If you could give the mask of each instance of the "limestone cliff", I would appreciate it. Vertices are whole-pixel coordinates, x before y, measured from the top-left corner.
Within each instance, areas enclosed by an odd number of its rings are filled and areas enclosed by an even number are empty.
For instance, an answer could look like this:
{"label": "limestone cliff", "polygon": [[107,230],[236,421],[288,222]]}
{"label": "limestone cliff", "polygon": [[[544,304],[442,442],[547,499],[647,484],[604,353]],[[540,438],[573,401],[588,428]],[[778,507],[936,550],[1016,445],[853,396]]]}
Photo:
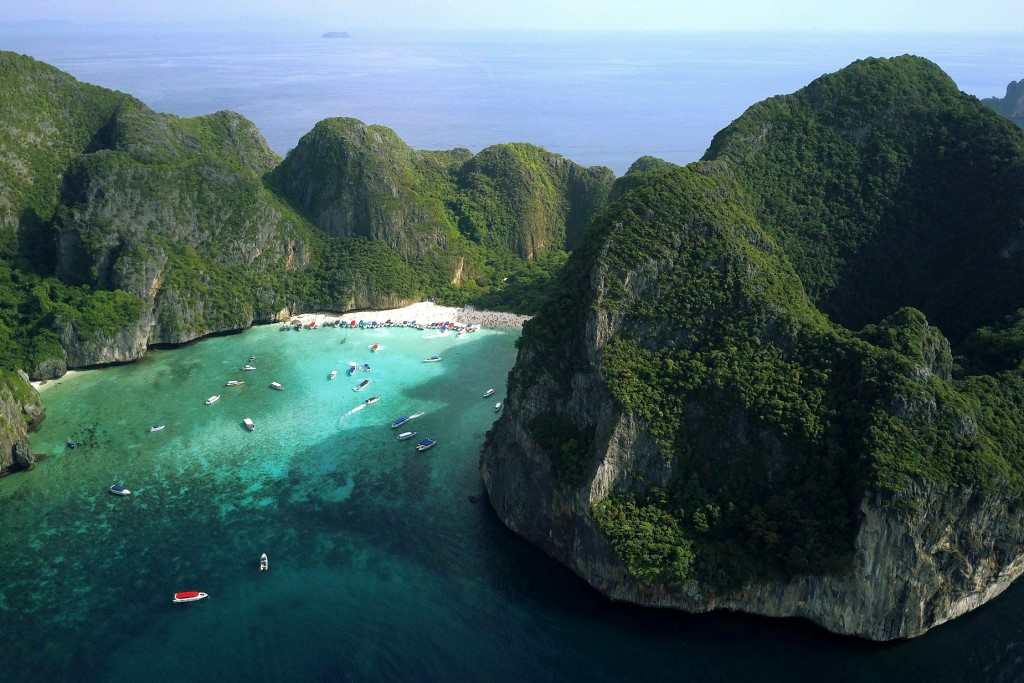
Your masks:
{"label": "limestone cliff", "polygon": [[1024,80],[1011,82],[1007,85],[1006,92],[1003,98],[994,97],[983,99],[983,103],[1020,126],[1024,128]]}
{"label": "limestone cliff", "polygon": [[35,428],[44,418],[45,414],[38,395],[22,374],[8,371],[0,371],[0,476],[16,471],[30,468],[35,461],[28,438],[28,432]]}
{"label": "limestone cliff", "polygon": [[[591,229],[586,246],[573,254],[560,283],[562,297],[526,326],[502,416],[487,437],[480,468],[492,504],[503,521],[614,599],[691,611],[729,609],[773,616],[803,616],[833,631],[879,640],[914,637],[999,595],[1024,569],[1024,344],[1020,253],[1007,248],[1024,218],[1016,187],[1024,153],[1021,134],[961,94],[936,66],[913,58],[862,61],[795,94],[759,104],[717,137],[704,162],[683,168],[644,162],[619,183],[614,202]],[[955,154],[935,158],[937,140],[961,146]],[[933,315],[954,331],[953,345],[931,321]],[[902,132],[902,111],[919,127]],[[991,159],[993,164],[964,165],[966,157]]]}

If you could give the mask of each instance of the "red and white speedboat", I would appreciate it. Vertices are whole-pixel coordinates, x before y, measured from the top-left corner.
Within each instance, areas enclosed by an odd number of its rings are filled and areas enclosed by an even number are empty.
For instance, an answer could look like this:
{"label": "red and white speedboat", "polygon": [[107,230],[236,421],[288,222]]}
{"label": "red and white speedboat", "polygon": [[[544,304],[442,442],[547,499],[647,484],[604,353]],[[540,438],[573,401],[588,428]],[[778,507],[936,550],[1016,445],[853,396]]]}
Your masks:
{"label": "red and white speedboat", "polygon": [[174,593],[172,603],[178,603],[193,602],[202,600],[208,597],[208,593],[197,591],[183,591]]}

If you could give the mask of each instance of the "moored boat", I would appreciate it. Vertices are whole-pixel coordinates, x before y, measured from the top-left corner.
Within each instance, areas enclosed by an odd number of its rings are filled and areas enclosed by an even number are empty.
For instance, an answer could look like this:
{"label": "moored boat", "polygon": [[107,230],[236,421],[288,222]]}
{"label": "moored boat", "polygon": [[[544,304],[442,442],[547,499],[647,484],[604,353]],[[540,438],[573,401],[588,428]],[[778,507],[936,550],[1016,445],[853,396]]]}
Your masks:
{"label": "moored boat", "polygon": [[208,597],[207,593],[199,591],[190,590],[188,591],[181,591],[173,594],[172,603],[184,603],[202,600]]}
{"label": "moored boat", "polygon": [[261,572],[265,572],[269,570],[269,561],[268,557],[266,553],[262,553],[260,557],[259,565],[259,569]]}
{"label": "moored boat", "polygon": [[254,421],[247,417],[242,420],[242,422],[245,428],[249,431],[254,431],[255,427]]}
{"label": "moored boat", "polygon": [[239,386],[245,383],[244,381],[240,380],[230,380],[226,382],[225,386],[228,387],[232,387]]}
{"label": "moored boat", "polygon": [[221,396],[219,395],[213,395],[206,400],[205,403],[208,406],[213,404],[220,400]]}
{"label": "moored boat", "polygon": [[397,435],[397,440],[407,440],[412,438],[417,435],[417,431],[407,431],[401,433]]}
{"label": "moored boat", "polygon": [[437,441],[433,439],[429,438],[425,438],[418,442],[415,447],[417,452],[422,452],[428,450],[436,445]]}
{"label": "moored boat", "polygon": [[494,388],[490,388],[484,392],[483,397],[483,398],[487,398],[494,395],[495,394],[495,390]]}
{"label": "moored boat", "polygon": [[283,391],[284,389],[283,385],[278,382],[274,381],[269,384],[269,388],[279,391]]}
{"label": "moored boat", "polygon": [[332,369],[328,375],[328,379],[332,381],[333,380],[337,377],[338,372],[336,369]]}
{"label": "moored boat", "polygon": [[161,430],[165,429],[165,425],[152,425],[149,430],[151,433],[156,432],[163,431]]}
{"label": "moored boat", "polygon": [[119,483],[114,483],[108,489],[111,494],[119,496],[127,496],[131,495],[131,491],[126,488],[123,484]]}
{"label": "moored boat", "polygon": [[380,350],[381,347],[379,343],[375,342],[369,346],[369,350],[372,352],[376,352]]}
{"label": "moored boat", "polygon": [[364,379],[355,386],[353,387],[353,391],[361,391],[366,388],[366,386],[370,384],[370,379]]}
{"label": "moored boat", "polygon": [[377,396],[373,396],[364,401],[365,405],[370,405],[374,404],[379,401],[381,397],[379,395]]}
{"label": "moored boat", "polygon": [[391,424],[391,428],[394,429],[400,427],[411,419],[407,416],[400,416],[394,420]]}
{"label": "moored boat", "polygon": [[255,371],[256,367],[250,364],[245,364],[241,369],[244,371]]}
{"label": "moored boat", "polygon": [[433,355],[424,359],[423,363],[434,363],[442,361],[442,357],[438,355]]}
{"label": "moored boat", "polygon": [[494,408],[494,412],[500,412],[503,404],[499,402],[495,404]]}

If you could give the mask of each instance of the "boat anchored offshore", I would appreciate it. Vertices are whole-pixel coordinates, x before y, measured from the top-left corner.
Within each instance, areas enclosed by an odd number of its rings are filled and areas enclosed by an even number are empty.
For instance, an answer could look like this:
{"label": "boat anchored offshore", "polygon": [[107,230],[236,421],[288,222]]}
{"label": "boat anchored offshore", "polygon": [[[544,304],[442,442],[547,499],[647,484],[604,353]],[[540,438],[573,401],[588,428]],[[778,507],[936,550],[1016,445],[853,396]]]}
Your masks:
{"label": "boat anchored offshore", "polygon": [[208,406],[213,404],[220,400],[221,396],[219,395],[213,395],[206,400],[205,403]]}
{"label": "boat anchored offshore", "polygon": [[503,404],[499,402],[495,404],[494,408],[494,412],[500,412]]}
{"label": "boat anchored offshore", "polygon": [[259,566],[259,571],[264,572],[269,571],[269,561],[268,557],[266,553],[262,553],[260,557]]}
{"label": "boat anchored offshore", "polygon": [[391,424],[391,428],[394,429],[400,427],[410,420],[410,417],[406,416],[400,416],[394,420]]}
{"label": "boat anchored offshore", "polygon": [[489,388],[488,390],[484,392],[483,397],[483,398],[487,398],[494,395],[495,393],[495,389],[493,388]]}
{"label": "boat anchored offshore", "polygon": [[370,383],[370,379],[364,379],[355,386],[353,387],[353,391],[361,391],[367,387]]}
{"label": "boat anchored offshore", "polygon": [[372,352],[376,352],[380,350],[381,347],[379,343],[375,342],[369,346],[369,350]]}
{"label": "boat anchored offshore", "polygon": [[232,387],[239,386],[245,383],[245,381],[241,380],[230,380],[226,382],[225,386],[228,387]]}
{"label": "boat anchored offshore", "polygon": [[382,398],[378,395],[379,396],[373,396],[369,398],[365,401],[364,402],[365,405],[371,405],[376,403]]}
{"label": "boat anchored offshore", "polygon": [[269,386],[271,389],[279,391],[283,391],[284,389],[283,385],[278,382],[274,381],[269,384]]}
{"label": "boat anchored offshore", "polygon": [[332,369],[329,374],[328,377],[329,380],[334,380],[337,376],[338,372],[336,369]]}
{"label": "boat anchored offshore", "polygon": [[189,590],[191,591],[181,591],[173,594],[172,603],[183,603],[194,602],[205,599],[208,597],[207,593],[199,591]]}
{"label": "boat anchored offshore", "polygon": [[247,417],[242,420],[242,422],[245,428],[249,431],[254,431],[255,427],[254,421]]}
{"label": "boat anchored offshore", "polygon": [[255,371],[256,367],[252,365],[248,364],[245,364],[241,369],[244,371]]}
{"label": "boat anchored offshore", "polygon": [[165,429],[165,425],[152,425],[149,430],[151,433],[156,432],[163,431],[161,430]]}
{"label": "boat anchored offshore", "polygon": [[397,435],[397,440],[407,440],[416,436],[418,432],[414,431],[407,431],[401,433]]}
{"label": "boat anchored offshore", "polygon": [[415,447],[417,452],[422,452],[428,450],[436,445],[437,441],[429,438],[425,438],[418,442]]}
{"label": "boat anchored offshore", "polygon": [[432,363],[441,362],[442,357],[438,355],[432,355],[432,356],[425,358],[423,362],[426,363]]}
{"label": "boat anchored offshore", "polygon": [[123,484],[118,483],[114,483],[108,489],[111,494],[119,496],[127,496],[131,495],[131,491],[126,488]]}

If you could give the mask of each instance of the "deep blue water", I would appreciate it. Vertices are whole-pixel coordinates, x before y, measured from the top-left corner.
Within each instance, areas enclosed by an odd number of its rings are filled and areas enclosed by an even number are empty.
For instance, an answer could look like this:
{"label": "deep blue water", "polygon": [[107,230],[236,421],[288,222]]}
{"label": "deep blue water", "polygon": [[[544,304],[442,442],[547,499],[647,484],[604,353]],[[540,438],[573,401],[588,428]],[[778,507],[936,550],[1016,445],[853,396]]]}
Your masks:
{"label": "deep blue water", "polygon": [[759,99],[798,89],[814,78],[862,57],[914,53],[933,59],[953,77],[964,91],[980,96],[1003,95],[1007,82],[1024,77],[1024,42],[1018,35],[825,35],[550,34],[542,35],[466,34],[428,35],[358,34],[347,40],[327,40],[311,34],[179,34],[140,29],[132,33],[14,31],[0,27],[0,48],[19,51],[51,63],[84,80],[133,93],[155,109],[181,115],[205,114],[220,109],[236,110],[254,120],[277,151],[283,154],[320,119],[332,116],[351,116],[392,127],[413,147],[435,149],[463,146],[476,151],[491,144],[521,140],[540,144],[585,164],[606,164],[620,174],[640,155],[652,154],[678,163],[699,159],[714,134]]}

